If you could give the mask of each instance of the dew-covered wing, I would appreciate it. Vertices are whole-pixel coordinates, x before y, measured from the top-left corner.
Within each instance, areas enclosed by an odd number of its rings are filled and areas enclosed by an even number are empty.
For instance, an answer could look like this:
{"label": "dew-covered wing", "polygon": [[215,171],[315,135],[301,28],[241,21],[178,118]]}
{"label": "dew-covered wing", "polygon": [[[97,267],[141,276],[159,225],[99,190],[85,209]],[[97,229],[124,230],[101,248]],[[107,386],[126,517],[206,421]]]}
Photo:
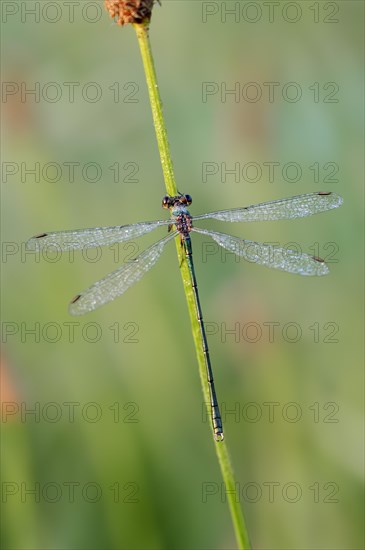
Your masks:
{"label": "dew-covered wing", "polygon": [[114,243],[127,241],[141,236],[153,230],[162,225],[168,225],[172,222],[169,220],[149,222],[143,222],[130,225],[73,230],[71,230],[43,233],[35,236],[28,240],[26,244],[26,249],[38,251],[49,247],[53,247],[58,250],[65,251],[73,249],[79,249],[110,245]]}
{"label": "dew-covered wing", "polygon": [[210,219],[216,219],[221,221],[238,222],[265,221],[269,221],[291,219],[305,217],[339,207],[343,203],[343,199],[335,193],[327,192],[316,192],[278,200],[246,207],[219,211],[193,216],[193,220]]}
{"label": "dew-covered wing", "polygon": [[176,232],[170,234],[144,251],[138,256],[97,282],[87,289],[76,296],[71,302],[69,306],[69,312],[73,315],[81,315],[91,311],[113,300],[124,293],[130,287],[142,278],[145,273],[153,267],[159,258],[164,248],[165,244],[175,236]]}
{"label": "dew-covered wing", "polygon": [[321,276],[329,273],[328,267],[322,259],[300,252],[277,247],[267,244],[242,239],[229,235],[193,227],[193,231],[209,236],[215,240],[219,245],[233,253],[244,258],[246,261],[285,271],[291,273],[309,276]]}

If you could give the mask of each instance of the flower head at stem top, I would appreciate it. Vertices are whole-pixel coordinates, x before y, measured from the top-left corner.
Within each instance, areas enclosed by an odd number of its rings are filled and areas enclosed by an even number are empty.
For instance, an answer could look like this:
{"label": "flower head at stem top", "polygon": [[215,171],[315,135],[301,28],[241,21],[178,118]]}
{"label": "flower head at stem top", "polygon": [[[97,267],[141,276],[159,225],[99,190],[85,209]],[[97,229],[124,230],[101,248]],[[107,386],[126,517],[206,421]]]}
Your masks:
{"label": "flower head at stem top", "polygon": [[105,6],[110,15],[118,25],[135,24],[148,24],[151,18],[152,10],[155,0],[105,0]]}

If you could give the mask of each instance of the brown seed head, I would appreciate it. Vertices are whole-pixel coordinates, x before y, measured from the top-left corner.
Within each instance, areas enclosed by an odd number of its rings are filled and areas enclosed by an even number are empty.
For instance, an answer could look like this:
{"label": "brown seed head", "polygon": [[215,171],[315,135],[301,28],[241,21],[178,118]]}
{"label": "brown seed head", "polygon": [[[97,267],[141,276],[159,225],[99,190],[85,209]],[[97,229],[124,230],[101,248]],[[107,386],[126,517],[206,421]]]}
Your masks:
{"label": "brown seed head", "polygon": [[154,0],[105,0],[105,6],[110,15],[119,25],[148,23],[150,21]]}

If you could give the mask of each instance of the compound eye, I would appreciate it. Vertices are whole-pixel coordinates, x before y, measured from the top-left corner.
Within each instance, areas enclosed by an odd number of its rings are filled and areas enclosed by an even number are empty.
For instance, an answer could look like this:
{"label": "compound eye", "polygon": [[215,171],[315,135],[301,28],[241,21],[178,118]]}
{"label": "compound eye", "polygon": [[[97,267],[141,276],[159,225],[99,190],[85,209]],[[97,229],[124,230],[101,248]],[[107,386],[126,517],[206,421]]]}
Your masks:
{"label": "compound eye", "polygon": [[170,197],[167,195],[165,195],[162,200],[162,207],[167,209],[168,208],[170,207]]}
{"label": "compound eye", "polygon": [[186,194],[185,197],[187,205],[190,205],[192,202],[192,197],[188,194]]}

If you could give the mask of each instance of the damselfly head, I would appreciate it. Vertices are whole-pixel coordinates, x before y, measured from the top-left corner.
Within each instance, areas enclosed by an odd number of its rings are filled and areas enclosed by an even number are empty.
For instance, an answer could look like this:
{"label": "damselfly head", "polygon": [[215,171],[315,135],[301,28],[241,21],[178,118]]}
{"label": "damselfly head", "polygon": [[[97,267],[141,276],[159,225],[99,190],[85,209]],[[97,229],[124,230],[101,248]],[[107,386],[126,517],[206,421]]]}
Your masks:
{"label": "damselfly head", "polygon": [[174,207],[174,206],[183,205],[189,206],[192,202],[192,197],[188,194],[180,194],[178,195],[173,197],[168,195],[165,195],[162,200],[162,207],[168,209]]}

